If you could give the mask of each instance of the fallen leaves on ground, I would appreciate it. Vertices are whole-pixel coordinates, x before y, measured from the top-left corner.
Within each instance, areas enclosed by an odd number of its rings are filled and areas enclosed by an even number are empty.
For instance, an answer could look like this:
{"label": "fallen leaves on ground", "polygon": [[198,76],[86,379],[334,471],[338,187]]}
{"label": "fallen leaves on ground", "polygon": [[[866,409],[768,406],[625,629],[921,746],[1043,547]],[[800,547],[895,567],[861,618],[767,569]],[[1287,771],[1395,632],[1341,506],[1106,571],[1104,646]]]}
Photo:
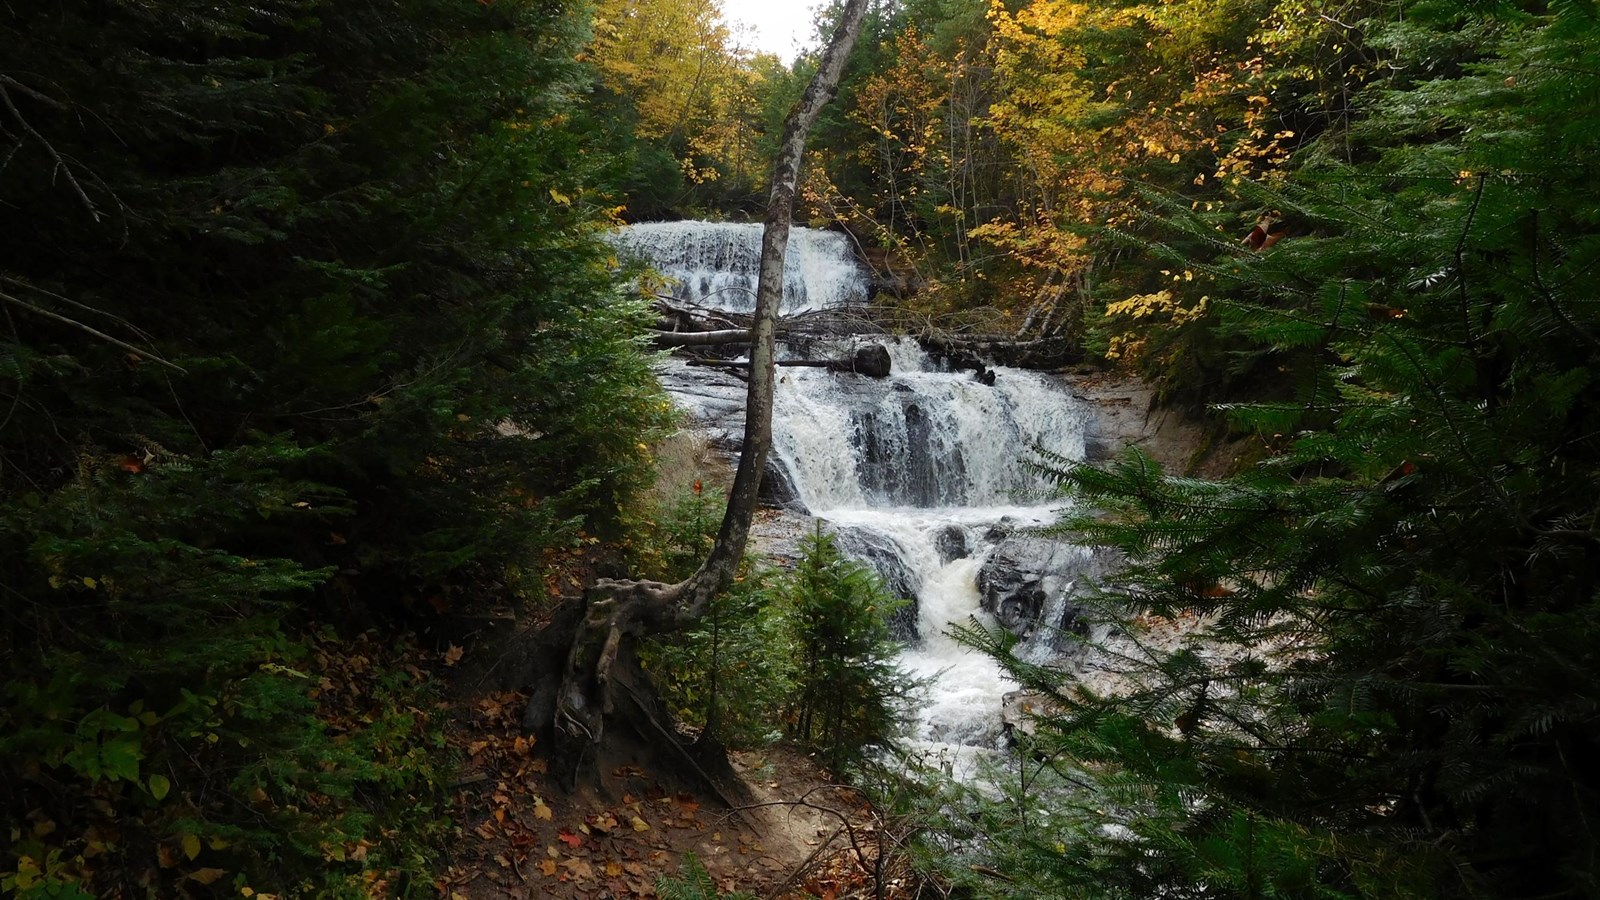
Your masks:
{"label": "fallen leaves on ground", "polygon": [[[607,897],[621,900],[656,897],[655,884],[659,877],[677,874],[683,852],[715,832],[701,817],[699,797],[663,791],[645,770],[632,766],[618,767],[612,775],[641,789],[606,805],[593,800],[587,809],[546,779],[549,767],[536,740],[521,733],[520,718],[527,696],[516,692],[496,692],[471,700],[449,739],[462,754],[463,766],[456,779],[455,807],[465,841],[452,867],[436,886],[443,897]],[[668,839],[667,831],[684,835],[680,840]]]}
{"label": "fallen leaves on ground", "polygon": [[[806,873],[794,872],[818,841],[794,855],[766,846],[768,836],[730,817],[717,803],[693,794],[664,789],[652,773],[634,764],[608,768],[611,799],[569,794],[550,780],[543,746],[520,730],[527,694],[504,690],[458,702],[449,741],[461,756],[453,813],[462,837],[453,864],[436,885],[441,897],[573,900],[652,900],[658,879],[679,875],[684,853],[692,851],[707,865],[720,889],[754,891],[764,896],[795,876],[779,897],[845,900],[874,897],[875,848],[870,808],[852,791],[842,807],[855,813],[858,834],[867,838],[860,854],[841,841],[812,861]],[[892,857],[883,866],[884,897],[895,900],[912,896],[915,879],[902,858]]]}

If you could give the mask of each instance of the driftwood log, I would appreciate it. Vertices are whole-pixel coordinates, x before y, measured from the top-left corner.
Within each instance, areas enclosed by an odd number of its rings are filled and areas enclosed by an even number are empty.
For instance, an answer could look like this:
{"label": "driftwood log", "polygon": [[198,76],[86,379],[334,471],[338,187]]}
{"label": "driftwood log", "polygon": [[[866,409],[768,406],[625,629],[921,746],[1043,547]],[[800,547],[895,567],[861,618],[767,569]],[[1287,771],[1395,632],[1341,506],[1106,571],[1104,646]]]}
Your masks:
{"label": "driftwood log", "polygon": [[918,341],[931,355],[944,360],[953,368],[968,368],[983,371],[988,363],[1026,368],[1051,368],[1076,364],[1083,361],[1083,353],[1076,343],[1060,338],[1042,338],[1031,340],[1018,340],[1002,335],[954,336],[936,333],[926,333],[918,336]]}

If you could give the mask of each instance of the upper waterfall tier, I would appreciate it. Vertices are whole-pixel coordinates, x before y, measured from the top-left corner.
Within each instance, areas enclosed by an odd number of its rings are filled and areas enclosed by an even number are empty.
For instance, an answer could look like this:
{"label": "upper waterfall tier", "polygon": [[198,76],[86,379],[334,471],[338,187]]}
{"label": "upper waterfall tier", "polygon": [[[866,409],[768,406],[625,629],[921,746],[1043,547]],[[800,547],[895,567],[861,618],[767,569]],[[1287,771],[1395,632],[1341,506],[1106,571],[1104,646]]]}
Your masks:
{"label": "upper waterfall tier", "polygon": [[[685,221],[637,224],[617,230],[612,238],[619,250],[636,256],[673,281],[669,288],[672,297],[681,302],[733,312],[753,312],[760,259],[762,225]],[[868,298],[868,275],[852,255],[848,237],[838,233],[800,227],[791,230],[785,274],[782,314],[865,303]]]}

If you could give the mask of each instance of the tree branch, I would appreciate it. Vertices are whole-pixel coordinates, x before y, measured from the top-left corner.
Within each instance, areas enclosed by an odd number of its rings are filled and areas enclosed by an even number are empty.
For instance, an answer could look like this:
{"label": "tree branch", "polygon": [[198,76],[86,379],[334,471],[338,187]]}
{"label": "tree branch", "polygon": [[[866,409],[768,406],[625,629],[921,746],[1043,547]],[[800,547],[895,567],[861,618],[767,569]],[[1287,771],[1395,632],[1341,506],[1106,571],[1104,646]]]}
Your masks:
{"label": "tree branch", "polygon": [[41,316],[58,322],[84,332],[98,339],[131,352],[142,358],[147,358],[159,364],[187,375],[187,370],[146,350],[111,336],[81,322],[44,309],[5,293],[0,293],[0,299]]}
{"label": "tree branch", "polygon": [[783,274],[797,182],[807,133],[836,88],[864,15],[867,0],[848,0],[841,21],[824,53],[816,75],[786,121],[784,138],[774,171],[764,226],[756,308],[751,330],[751,376],[747,399],[743,450],[719,533],[702,566],[681,583],[599,579],[586,594],[587,612],[570,646],[551,714],[529,705],[533,722],[554,722],[557,741],[568,744],[567,755],[578,763],[603,739],[611,673],[622,638],[682,628],[703,617],[713,597],[731,583],[745,550],[771,440],[776,322],[783,291]]}
{"label": "tree branch", "polygon": [[866,8],[867,0],[849,0],[808,87],[787,118],[773,177],[764,224],[755,316],[751,329],[751,376],[747,397],[743,447],[723,522],[704,564],[686,583],[675,617],[680,625],[699,619],[715,594],[731,583],[744,552],[771,441],[776,323],[783,292],[783,277],[798,181],[807,135],[837,87],[847,59],[855,43]]}
{"label": "tree branch", "polygon": [[[5,86],[10,84],[24,90],[31,96],[42,98],[43,96],[16,83],[14,79],[4,78],[0,80],[0,99],[24,131],[42,144],[54,161],[57,169],[63,173],[67,181],[89,213],[93,221],[98,224],[101,219],[101,215],[73,174],[70,167],[57,150],[31,125],[17,108]],[[66,108],[55,101],[44,98],[49,104],[61,109]]]}
{"label": "tree branch", "polygon": [[140,337],[149,340],[152,336],[124,318],[54,292],[45,289],[26,281],[10,276],[0,274],[0,280],[24,289],[41,294],[53,300],[90,313],[108,318],[125,327]]}

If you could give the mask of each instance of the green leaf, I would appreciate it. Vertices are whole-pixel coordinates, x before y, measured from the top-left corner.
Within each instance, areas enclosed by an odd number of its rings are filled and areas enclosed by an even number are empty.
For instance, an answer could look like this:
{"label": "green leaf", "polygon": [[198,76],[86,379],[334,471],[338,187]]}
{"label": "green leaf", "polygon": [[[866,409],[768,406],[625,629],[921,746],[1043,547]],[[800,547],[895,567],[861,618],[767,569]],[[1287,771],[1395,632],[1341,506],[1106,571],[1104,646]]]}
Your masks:
{"label": "green leaf", "polygon": [[139,769],[143,751],[136,740],[121,738],[105,742],[99,754],[103,773],[112,780],[120,779],[132,782],[140,781]]}
{"label": "green leaf", "polygon": [[172,784],[168,778],[159,774],[150,776],[148,780],[149,791],[156,800],[162,800],[169,793]]}

